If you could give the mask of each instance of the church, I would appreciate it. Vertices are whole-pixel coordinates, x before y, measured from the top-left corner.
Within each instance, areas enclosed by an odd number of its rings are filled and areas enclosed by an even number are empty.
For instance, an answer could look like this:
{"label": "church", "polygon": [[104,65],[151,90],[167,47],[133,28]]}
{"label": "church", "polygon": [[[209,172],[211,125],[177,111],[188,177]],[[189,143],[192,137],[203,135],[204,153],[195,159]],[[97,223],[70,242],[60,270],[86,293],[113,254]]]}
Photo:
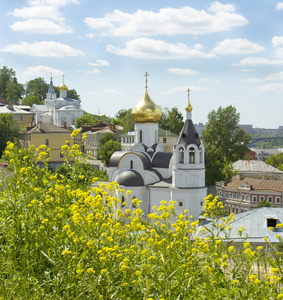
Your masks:
{"label": "church", "polygon": [[58,98],[54,88],[53,82],[51,77],[48,93],[46,94],[45,105],[41,105],[35,104],[32,105],[31,112],[34,112],[35,114],[34,120],[36,125],[39,122],[46,122],[61,127],[71,127],[74,123],[77,118],[83,115],[83,111],[81,107],[80,100],[75,99],[67,97],[67,92],[68,88],[64,82],[64,76],[63,79],[63,83],[60,87],[60,94]]}
{"label": "church", "polygon": [[153,212],[152,207],[161,205],[159,201],[164,200],[168,202],[171,200],[176,201],[175,210],[178,215],[183,210],[188,210],[191,215],[197,220],[202,209],[207,192],[205,185],[205,164],[204,159],[205,149],[203,144],[199,138],[192,121],[192,106],[190,102],[190,90],[188,90],[188,102],[185,108],[186,112],[186,120],[178,138],[177,142],[173,147],[172,152],[164,152],[163,146],[158,141],[158,124],[162,114],[160,109],[149,96],[147,82],[148,73],[145,73],[146,79],[145,93],[143,97],[132,110],[132,116],[135,121],[135,139],[131,147],[130,151],[117,151],[111,156],[108,173],[110,182],[118,182],[121,188],[132,191],[131,197],[142,201],[140,208],[144,211],[145,216]]}

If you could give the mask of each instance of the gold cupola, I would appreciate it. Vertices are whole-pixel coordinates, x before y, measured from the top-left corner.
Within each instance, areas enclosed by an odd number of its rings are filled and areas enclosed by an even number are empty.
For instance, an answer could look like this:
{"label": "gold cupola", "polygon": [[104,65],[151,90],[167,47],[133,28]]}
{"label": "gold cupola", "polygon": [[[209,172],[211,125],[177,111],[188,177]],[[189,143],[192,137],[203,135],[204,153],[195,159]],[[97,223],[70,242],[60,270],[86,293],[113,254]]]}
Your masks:
{"label": "gold cupola", "polygon": [[63,84],[58,88],[61,90],[68,90],[68,87],[65,85],[64,80],[64,74],[63,77]]}
{"label": "gold cupola", "polygon": [[145,93],[143,97],[132,110],[132,116],[136,123],[158,123],[162,115],[162,113],[160,109],[154,102],[150,97],[147,90],[147,77],[150,75],[146,72],[145,77],[146,75],[146,89]]}
{"label": "gold cupola", "polygon": [[190,89],[188,89],[188,103],[185,108],[185,109],[187,112],[191,112],[193,109],[193,108],[190,102]]}

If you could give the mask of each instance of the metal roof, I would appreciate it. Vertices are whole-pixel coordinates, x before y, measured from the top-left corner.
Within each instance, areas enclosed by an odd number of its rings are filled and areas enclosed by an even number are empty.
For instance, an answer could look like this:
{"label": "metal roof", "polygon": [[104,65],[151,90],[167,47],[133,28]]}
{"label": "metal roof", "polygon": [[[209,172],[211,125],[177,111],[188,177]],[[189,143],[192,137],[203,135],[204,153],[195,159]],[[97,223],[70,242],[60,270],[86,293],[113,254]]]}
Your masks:
{"label": "metal roof", "polygon": [[241,172],[271,172],[280,173],[282,174],[283,172],[272,166],[267,164],[264,162],[260,160],[239,160],[233,163],[234,170],[235,169]]}

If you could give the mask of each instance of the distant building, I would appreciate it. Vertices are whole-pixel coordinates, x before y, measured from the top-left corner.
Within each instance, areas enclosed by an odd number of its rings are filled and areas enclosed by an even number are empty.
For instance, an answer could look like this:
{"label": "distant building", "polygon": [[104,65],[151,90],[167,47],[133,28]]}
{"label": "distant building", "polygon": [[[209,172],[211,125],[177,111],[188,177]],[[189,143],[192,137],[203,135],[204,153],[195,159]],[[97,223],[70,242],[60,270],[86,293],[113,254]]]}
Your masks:
{"label": "distant building", "polygon": [[280,149],[275,149],[259,148],[251,148],[251,150],[255,152],[255,159],[264,161],[266,159],[271,155],[278,155],[278,154],[283,151]]}
{"label": "distant building", "polygon": [[67,92],[68,88],[65,84],[63,79],[63,83],[60,87],[60,96],[57,98],[51,77],[49,88],[45,101],[45,105],[41,105],[35,104],[32,105],[31,111],[35,113],[35,125],[39,122],[47,122],[54,125],[62,127],[71,127],[75,122],[77,118],[83,115],[83,111],[81,107],[80,100],[75,99],[67,97]]}
{"label": "distant building", "polygon": [[238,175],[243,178],[246,177],[261,179],[270,180],[283,180],[283,172],[272,166],[265,163],[265,162],[258,160],[239,160],[233,163],[233,168],[238,171]]}
{"label": "distant building", "polygon": [[14,119],[16,119],[20,122],[23,127],[25,126],[29,126],[33,121],[34,117],[35,114],[32,112],[30,112],[30,107],[28,106],[13,105],[12,103],[8,103],[7,105],[0,106],[0,114],[3,114],[12,113],[14,117]]}
{"label": "distant building", "polygon": [[[212,226],[212,222],[199,227],[198,232],[198,236],[205,238],[205,234],[201,234],[201,230],[203,227],[209,229],[209,235],[217,236],[225,242],[230,242],[242,244],[244,242],[249,242],[252,247],[255,248],[259,246],[270,247],[269,242],[273,245],[280,244],[280,241],[283,237],[283,233],[281,229],[276,227],[277,224],[282,224],[283,220],[283,208],[264,207],[249,211],[241,213],[234,216],[235,219],[231,222],[231,229],[227,235],[222,229]],[[239,229],[242,230],[242,235],[239,235]]]}
{"label": "distant building", "polygon": [[233,213],[237,214],[242,212],[251,210],[256,208],[259,202],[263,200],[268,201],[271,205],[279,207],[283,207],[282,203],[283,195],[283,180],[266,180],[251,178],[242,178],[239,176],[233,176],[230,180],[226,181],[216,182],[216,193],[219,198],[223,203],[228,214]]}
{"label": "distant building", "polygon": [[32,144],[36,149],[41,145],[45,145],[50,148],[49,157],[50,158],[49,162],[49,166],[54,169],[58,164],[62,164],[65,160],[65,159],[61,152],[62,152],[61,147],[67,143],[65,142],[69,139],[71,147],[73,144],[73,140],[71,137],[71,131],[67,129],[51,124],[47,122],[39,122],[37,125],[27,128],[23,131],[21,131],[19,135],[18,142],[20,148],[29,148]]}

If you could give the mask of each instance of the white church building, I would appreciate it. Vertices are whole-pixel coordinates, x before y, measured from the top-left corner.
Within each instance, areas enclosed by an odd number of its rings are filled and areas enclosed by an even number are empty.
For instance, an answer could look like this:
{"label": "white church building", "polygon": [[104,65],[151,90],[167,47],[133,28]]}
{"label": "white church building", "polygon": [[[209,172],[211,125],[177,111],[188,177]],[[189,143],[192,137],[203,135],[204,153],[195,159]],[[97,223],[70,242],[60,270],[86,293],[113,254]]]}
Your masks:
{"label": "white church building", "polygon": [[142,201],[140,208],[144,211],[145,215],[153,212],[152,207],[159,206],[161,200],[169,201],[171,200],[176,201],[176,213],[180,213],[183,210],[189,210],[189,214],[197,220],[204,204],[204,199],[207,195],[207,189],[205,186],[205,165],[204,158],[205,148],[199,138],[192,121],[192,107],[190,101],[190,96],[188,93],[188,103],[186,107],[186,120],[178,139],[171,152],[164,152],[163,146],[158,141],[158,123],[161,117],[161,111],[149,96],[147,88],[147,78],[146,81],[146,90],[144,96],[132,110],[132,115],[135,121],[135,140],[129,151],[118,151],[113,154],[110,160],[108,173],[110,182],[118,182],[121,188],[132,191],[131,197]]}
{"label": "white church building", "polygon": [[57,97],[51,77],[48,93],[46,94],[45,105],[41,105],[35,104],[32,105],[31,112],[35,113],[34,121],[36,125],[39,122],[47,122],[57,126],[66,127],[71,127],[74,123],[77,118],[83,115],[83,111],[81,107],[81,103],[80,100],[75,99],[67,97],[67,92],[68,88],[65,84],[63,78],[63,83],[60,87],[60,95],[57,99]]}

